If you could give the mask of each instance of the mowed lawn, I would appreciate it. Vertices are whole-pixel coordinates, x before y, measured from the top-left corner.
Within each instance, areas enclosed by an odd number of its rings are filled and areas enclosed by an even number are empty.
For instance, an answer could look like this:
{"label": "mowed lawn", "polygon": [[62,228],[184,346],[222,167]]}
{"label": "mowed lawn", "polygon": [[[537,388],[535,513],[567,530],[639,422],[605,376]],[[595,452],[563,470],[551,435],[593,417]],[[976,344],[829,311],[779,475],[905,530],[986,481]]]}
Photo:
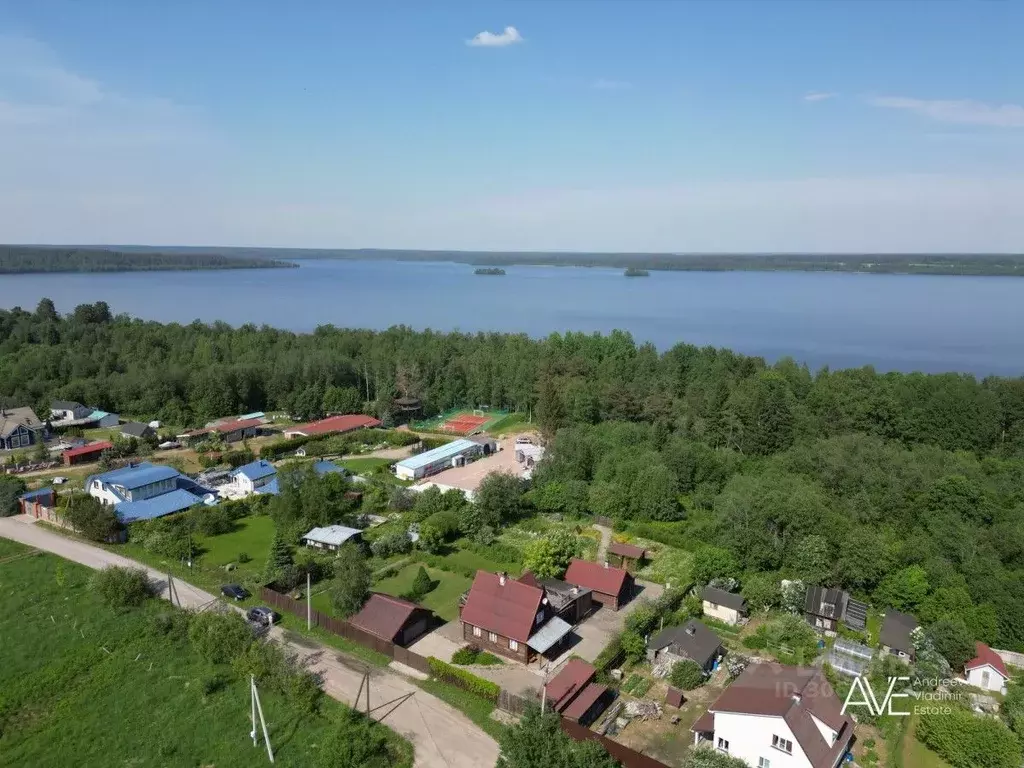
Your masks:
{"label": "mowed lawn", "polygon": [[[246,516],[236,522],[237,528],[231,532],[214,536],[200,536],[197,541],[203,550],[200,561],[204,567],[221,567],[230,563],[236,563],[238,574],[258,573],[264,569],[275,531],[274,521],[267,515]],[[252,559],[247,563],[241,563],[238,556],[244,553]]]}
{"label": "mowed lawn", "polygon": [[366,457],[364,458],[355,458],[339,460],[335,463],[337,463],[355,474],[361,474],[371,472],[381,467],[395,463],[395,459],[382,458],[376,457]]}
{"label": "mowed lawn", "polygon": [[[438,582],[437,586],[419,602],[422,606],[431,610],[445,620],[452,620],[458,616],[458,600],[462,593],[468,590],[472,582],[470,578],[437,569],[426,568],[431,580]],[[375,582],[371,590],[397,596],[410,590],[420,567],[420,563],[414,563],[405,567],[395,576]]]}
{"label": "mowed lawn", "polygon": [[[119,613],[104,606],[87,587],[92,571],[50,555],[36,555],[0,565],[0,648],[4,649],[0,671],[0,766],[67,766],[106,768],[113,766],[213,766],[227,768],[265,763],[264,746],[254,748],[249,734],[250,702],[248,684],[232,675],[227,667],[215,668],[192,651],[186,640],[157,633],[152,624],[153,615],[174,610],[166,602],[151,600],[141,608]],[[325,698],[320,715],[299,716],[269,688],[260,692],[279,766],[315,765],[317,752],[340,705]],[[2,542],[0,553],[8,557],[17,550]]]}

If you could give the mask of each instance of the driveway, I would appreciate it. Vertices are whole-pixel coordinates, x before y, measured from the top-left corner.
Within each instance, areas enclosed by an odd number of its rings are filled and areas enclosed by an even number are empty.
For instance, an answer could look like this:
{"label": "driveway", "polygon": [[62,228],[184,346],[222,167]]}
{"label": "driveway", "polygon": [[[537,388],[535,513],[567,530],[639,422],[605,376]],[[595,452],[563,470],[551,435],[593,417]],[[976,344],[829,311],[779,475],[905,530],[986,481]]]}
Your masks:
{"label": "driveway", "polygon": [[[423,691],[405,678],[386,670],[356,668],[356,664],[308,638],[276,628],[271,632],[274,638],[310,662],[311,668],[323,675],[323,688],[329,696],[352,706],[365,672],[369,670],[371,683],[370,706],[372,716],[408,738],[415,746],[415,766],[422,768],[474,768],[494,765],[498,755],[497,743],[457,710]],[[167,576],[134,561],[81,541],[64,537],[34,525],[31,516],[0,518],[0,536],[52,553],[69,560],[97,569],[113,565],[146,569],[162,597],[168,594]],[[187,583],[174,579],[175,593],[183,607],[198,608],[217,598]],[[361,703],[365,706],[365,693]]]}

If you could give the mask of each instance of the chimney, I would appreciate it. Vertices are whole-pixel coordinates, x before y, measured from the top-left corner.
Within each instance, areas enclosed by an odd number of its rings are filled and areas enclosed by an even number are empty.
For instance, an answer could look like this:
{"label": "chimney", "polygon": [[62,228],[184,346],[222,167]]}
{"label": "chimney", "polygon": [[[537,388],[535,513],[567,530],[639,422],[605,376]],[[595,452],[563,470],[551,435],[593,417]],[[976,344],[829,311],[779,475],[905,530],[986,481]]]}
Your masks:
{"label": "chimney", "polygon": [[499,585],[503,587],[506,583],[506,579],[507,577],[506,573],[502,572],[500,573],[499,574]]}
{"label": "chimney", "polygon": [[801,695],[798,693],[794,693],[790,696],[794,703],[800,703],[801,699]]}

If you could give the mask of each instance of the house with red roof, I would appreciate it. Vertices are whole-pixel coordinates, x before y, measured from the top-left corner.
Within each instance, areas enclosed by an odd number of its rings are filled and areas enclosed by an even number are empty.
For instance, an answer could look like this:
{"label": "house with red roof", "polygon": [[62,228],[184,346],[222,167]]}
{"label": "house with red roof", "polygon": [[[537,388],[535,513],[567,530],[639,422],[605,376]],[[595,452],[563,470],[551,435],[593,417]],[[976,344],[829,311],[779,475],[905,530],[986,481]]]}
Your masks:
{"label": "house with red roof", "polygon": [[821,671],[815,668],[787,666],[771,663],[749,665],[693,725],[694,743],[710,742],[711,747],[744,761],[751,766],[785,766],[789,768],[834,768],[841,764],[851,747],[854,736],[854,721],[842,712],[842,703]]}
{"label": "house with red roof", "polygon": [[99,441],[68,449],[62,452],[62,458],[65,466],[69,466],[92,462],[99,461],[103,452],[114,447],[111,441]]}
{"label": "house with red roof", "polygon": [[503,573],[492,573],[481,570],[477,572],[470,590],[463,598],[460,613],[464,640],[477,647],[527,664],[545,654],[557,653],[570,633],[573,626],[555,614],[550,601],[542,587],[512,579]]}
{"label": "house with red roof", "polygon": [[381,426],[382,422],[374,417],[358,414],[332,416],[321,420],[295,426],[284,430],[285,438],[306,437],[317,435],[340,434],[361,429],[373,428]]}
{"label": "house with red roof", "polygon": [[1009,679],[1009,674],[1002,659],[996,652],[983,642],[976,641],[976,656],[965,664],[965,678],[969,684],[983,690],[999,692],[1004,690]]}
{"label": "house with red roof", "polygon": [[567,583],[591,590],[593,601],[609,607],[616,611],[633,596],[635,589],[633,576],[624,569],[611,566],[606,562],[602,563],[573,559],[565,574],[564,579]]}
{"label": "house with red roof", "polygon": [[197,442],[211,436],[216,435],[221,439],[229,443],[237,442],[249,438],[259,436],[264,428],[265,423],[263,418],[247,418],[245,419],[233,419],[213,424],[203,428],[190,431],[178,436],[181,441],[186,443]]}
{"label": "house with red roof", "polygon": [[431,613],[412,602],[381,593],[372,593],[360,611],[348,619],[349,623],[383,640],[402,646],[407,646],[417,639],[427,631]]}

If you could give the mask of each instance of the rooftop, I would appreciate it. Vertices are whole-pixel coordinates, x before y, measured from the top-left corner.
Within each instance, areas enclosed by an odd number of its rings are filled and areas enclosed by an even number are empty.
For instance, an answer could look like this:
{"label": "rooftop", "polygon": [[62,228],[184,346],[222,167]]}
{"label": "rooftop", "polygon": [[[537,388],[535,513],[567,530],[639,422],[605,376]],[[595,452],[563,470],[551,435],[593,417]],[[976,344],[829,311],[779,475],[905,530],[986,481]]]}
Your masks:
{"label": "rooftop", "polygon": [[543,592],[540,588],[514,580],[506,576],[479,570],[467,595],[460,619],[464,622],[521,642],[526,642],[534,629],[536,615],[540,609]]}
{"label": "rooftop", "polygon": [[572,720],[579,720],[608,690],[607,686],[591,683],[570,703],[562,713],[566,717]]}
{"label": "rooftop", "polygon": [[27,492],[18,497],[21,500],[29,501],[48,497],[54,493],[53,487],[44,487],[36,490]]}
{"label": "rooftop", "polygon": [[547,685],[547,695],[556,711],[560,711],[568,705],[573,696],[581,691],[596,675],[596,669],[590,664],[581,659],[573,658],[566,663],[555,677],[550,680]]}
{"label": "rooftop", "polygon": [[616,595],[620,592],[628,577],[627,571],[609,565],[573,558],[565,574],[565,581],[605,594]]}
{"label": "rooftop", "polygon": [[527,641],[530,648],[542,654],[546,652],[572,630],[572,626],[558,616],[553,616],[534,633]]}
{"label": "rooftop", "polygon": [[12,433],[20,426],[24,426],[32,430],[39,430],[44,426],[31,408],[27,407],[5,408],[0,408],[0,436],[6,436]]}
{"label": "rooftop", "polygon": [[974,658],[967,662],[964,668],[968,671],[987,665],[990,666],[1000,673],[1004,678],[1009,679],[1009,674],[1001,657],[992,649],[987,645],[980,641],[976,641],[976,654]]}
{"label": "rooftop", "polygon": [[177,489],[146,500],[131,502],[121,502],[115,506],[115,511],[119,519],[125,523],[156,518],[184,510],[196,505],[205,503],[201,498],[183,489]]}
{"label": "rooftop", "polygon": [[113,444],[109,441],[101,441],[92,443],[65,450],[62,455],[68,458],[100,452],[113,448]]}
{"label": "rooftop", "polygon": [[467,439],[458,439],[441,446],[399,461],[396,466],[414,470],[424,467],[435,462],[451,458],[463,451],[475,448],[477,444]]}
{"label": "rooftop", "polygon": [[890,609],[886,613],[880,632],[879,638],[881,643],[886,646],[909,653],[913,648],[911,633],[918,625],[916,618],[912,615]]}
{"label": "rooftop", "polygon": [[130,464],[125,467],[108,472],[92,476],[87,481],[87,485],[93,480],[99,480],[104,483],[121,486],[130,490],[165,480],[179,477],[180,473],[172,467],[161,465],[155,465],[149,462],[143,462],[138,464]]}
{"label": "rooftop", "polygon": [[371,593],[370,597],[359,612],[348,619],[349,623],[387,641],[392,641],[410,619],[418,610],[422,610],[418,605],[402,599],[378,593]]}
{"label": "rooftop", "polygon": [[315,527],[301,537],[304,540],[309,540],[326,544],[339,546],[353,537],[362,533],[362,530],[339,525],[332,525],[324,527]]}
{"label": "rooftop", "polygon": [[647,554],[645,549],[621,542],[612,542],[608,548],[609,553],[631,559],[640,560]]}
{"label": "rooftop", "polygon": [[326,474],[348,474],[348,470],[328,460],[320,460],[311,465],[316,474],[322,476]]}
{"label": "rooftop", "polygon": [[309,435],[352,431],[357,429],[377,427],[381,425],[381,421],[373,417],[360,414],[349,414],[333,416],[317,421],[299,425],[286,429],[285,433]]}
{"label": "rooftop", "polygon": [[251,428],[260,426],[264,423],[262,418],[254,417],[228,421],[184,433],[185,437],[196,437],[215,432],[226,434],[243,429]]}
{"label": "rooftop", "polygon": [[727,607],[739,611],[747,611],[746,600],[739,594],[709,586],[703,592],[702,599],[711,603]]}
{"label": "rooftop", "polygon": [[653,637],[647,646],[653,650],[668,648],[679,655],[683,655],[697,662],[702,668],[707,666],[714,658],[721,644],[720,638],[703,623],[695,619],[691,619],[683,625],[666,628]]}
{"label": "rooftop", "polygon": [[242,475],[253,481],[267,477],[276,474],[277,470],[275,466],[266,460],[257,460],[236,468],[232,473],[233,476]]}

